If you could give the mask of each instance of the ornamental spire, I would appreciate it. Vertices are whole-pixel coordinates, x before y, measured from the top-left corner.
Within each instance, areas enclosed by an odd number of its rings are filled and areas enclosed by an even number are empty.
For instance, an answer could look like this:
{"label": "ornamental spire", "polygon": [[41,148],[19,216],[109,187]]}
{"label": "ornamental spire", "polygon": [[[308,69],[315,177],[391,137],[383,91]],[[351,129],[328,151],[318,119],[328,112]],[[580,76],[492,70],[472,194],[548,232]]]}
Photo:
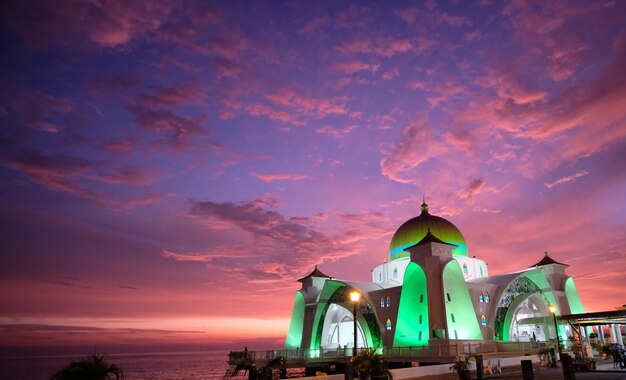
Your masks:
{"label": "ornamental spire", "polygon": [[429,214],[428,206],[425,201],[425,197],[423,194],[423,202],[421,206],[421,213],[424,214]]}

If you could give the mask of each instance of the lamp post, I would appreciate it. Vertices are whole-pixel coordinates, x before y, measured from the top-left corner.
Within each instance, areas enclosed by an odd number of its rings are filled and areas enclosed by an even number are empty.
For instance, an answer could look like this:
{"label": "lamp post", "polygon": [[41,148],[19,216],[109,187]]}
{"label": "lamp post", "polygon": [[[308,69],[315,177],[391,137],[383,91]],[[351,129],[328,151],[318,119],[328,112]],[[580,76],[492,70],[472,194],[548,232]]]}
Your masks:
{"label": "lamp post", "polygon": [[552,305],[551,305],[548,307],[551,314],[552,313],[554,319],[554,323],[556,336],[557,348],[560,356],[562,353],[560,344],[559,340],[560,341],[559,335],[557,322],[556,315],[556,307]]}
{"label": "lamp post", "polygon": [[353,304],[353,315],[354,335],[354,339],[353,356],[354,358],[357,354],[357,304],[359,303],[360,297],[360,293],[354,291],[350,293],[351,302],[352,300]]}

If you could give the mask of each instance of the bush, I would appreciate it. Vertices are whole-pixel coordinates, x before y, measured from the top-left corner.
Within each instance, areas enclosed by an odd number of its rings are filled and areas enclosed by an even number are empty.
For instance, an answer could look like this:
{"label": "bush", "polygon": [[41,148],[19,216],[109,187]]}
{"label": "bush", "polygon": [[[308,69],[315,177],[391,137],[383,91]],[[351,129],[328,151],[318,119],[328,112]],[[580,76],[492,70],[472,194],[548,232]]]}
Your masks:
{"label": "bush", "polygon": [[368,380],[380,376],[386,376],[390,379],[392,379],[392,375],[388,368],[388,361],[386,356],[384,355],[377,354],[375,350],[367,350],[357,353],[359,354],[351,359],[351,363],[354,367],[355,373],[359,378],[361,380]]}

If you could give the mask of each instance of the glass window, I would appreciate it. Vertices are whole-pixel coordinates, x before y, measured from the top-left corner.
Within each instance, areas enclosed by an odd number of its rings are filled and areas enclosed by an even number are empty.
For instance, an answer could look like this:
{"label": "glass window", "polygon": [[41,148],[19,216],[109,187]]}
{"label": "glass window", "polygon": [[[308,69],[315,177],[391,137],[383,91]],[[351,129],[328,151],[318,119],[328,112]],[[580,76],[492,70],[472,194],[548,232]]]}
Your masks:
{"label": "glass window", "polygon": [[419,332],[418,340],[422,340],[422,331]]}
{"label": "glass window", "polygon": [[479,296],[479,300],[480,302],[484,302],[484,297],[483,292],[480,292]]}
{"label": "glass window", "polygon": [[468,267],[466,263],[463,263],[463,271],[464,275],[468,275]]}
{"label": "glass window", "polygon": [[455,319],[454,314],[451,313],[451,318],[453,323],[455,323]]}
{"label": "glass window", "polygon": [[387,319],[386,328],[387,330],[391,330],[392,326],[391,324],[391,320],[389,319]]}
{"label": "glass window", "polygon": [[450,293],[446,293],[447,301],[450,302],[451,300]]}
{"label": "glass window", "polygon": [[423,303],[424,301],[424,294],[420,294],[420,303]]}
{"label": "glass window", "polygon": [[386,306],[389,307],[391,306],[391,300],[389,296],[387,296],[386,301]]}
{"label": "glass window", "polygon": [[381,297],[380,303],[380,307],[383,308],[385,307],[385,301],[383,297]]}
{"label": "glass window", "polygon": [[423,318],[423,316],[421,315],[419,315],[419,324],[422,324]]}
{"label": "glass window", "polygon": [[490,301],[490,297],[488,292],[485,292],[485,302],[489,303]]}
{"label": "glass window", "polygon": [[481,318],[481,324],[484,326],[486,326],[487,323],[485,315],[482,315]]}
{"label": "glass window", "polygon": [[394,279],[398,277],[398,272],[397,268],[394,268],[393,273],[393,277]]}

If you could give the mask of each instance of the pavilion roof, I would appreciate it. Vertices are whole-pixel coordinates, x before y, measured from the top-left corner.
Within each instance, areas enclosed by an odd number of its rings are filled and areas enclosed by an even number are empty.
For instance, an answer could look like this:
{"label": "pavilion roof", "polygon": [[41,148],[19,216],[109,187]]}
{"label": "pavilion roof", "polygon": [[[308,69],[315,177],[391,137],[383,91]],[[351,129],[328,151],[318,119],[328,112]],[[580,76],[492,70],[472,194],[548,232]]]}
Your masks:
{"label": "pavilion roof", "polygon": [[565,266],[570,266],[567,264],[561,263],[556,261],[549,256],[547,251],[545,254],[543,258],[539,262],[535,264],[530,266],[529,268],[533,268],[534,267],[547,265],[554,264]]}
{"label": "pavilion roof", "polygon": [[304,280],[312,277],[329,278],[333,278],[329,276],[320,271],[316,265],[313,271],[308,275],[298,280],[300,282],[304,281]]}

